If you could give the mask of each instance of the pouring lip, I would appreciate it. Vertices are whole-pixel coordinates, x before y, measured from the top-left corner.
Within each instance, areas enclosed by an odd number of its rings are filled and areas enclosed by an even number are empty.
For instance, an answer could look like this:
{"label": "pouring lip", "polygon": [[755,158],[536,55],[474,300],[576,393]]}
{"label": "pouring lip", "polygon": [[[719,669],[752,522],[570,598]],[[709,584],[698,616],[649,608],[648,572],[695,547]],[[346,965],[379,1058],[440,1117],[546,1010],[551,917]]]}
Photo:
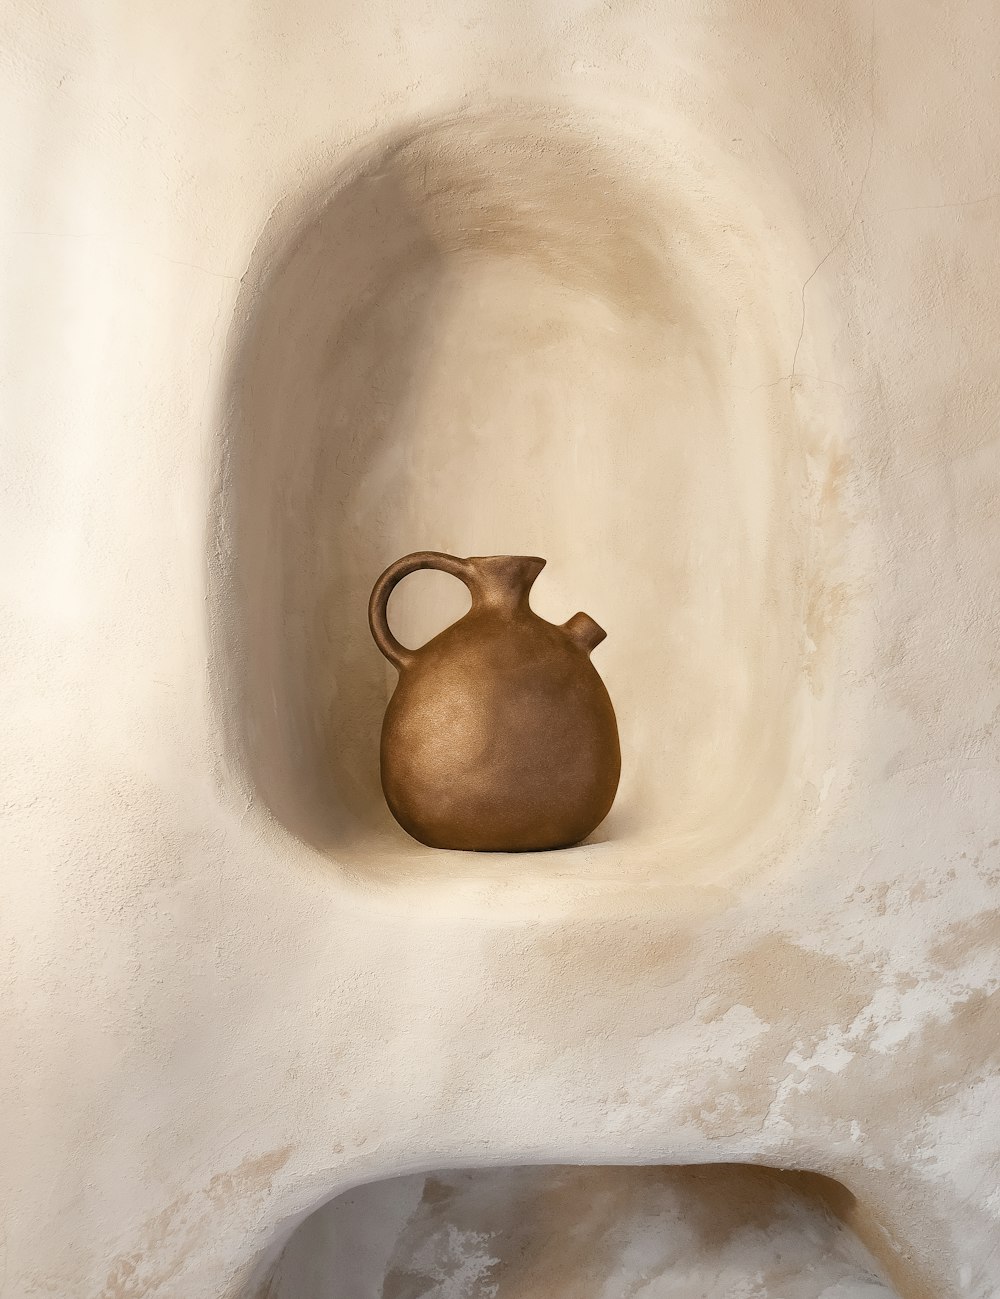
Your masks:
{"label": "pouring lip", "polygon": [[466,560],[470,589],[475,597],[488,606],[515,609],[529,608],[528,599],[530,590],[547,561],[540,556],[520,555],[491,555],[487,556],[470,556]]}
{"label": "pouring lip", "polygon": [[469,562],[477,562],[487,560],[509,560],[528,561],[543,566],[548,562],[545,558],[533,555],[513,554],[492,554],[490,555],[474,555],[466,557]]}
{"label": "pouring lip", "polygon": [[538,556],[497,554],[499,555],[470,556],[465,560],[472,572],[478,573],[485,581],[489,575],[500,578],[533,582],[545,567],[547,562],[545,558]]}

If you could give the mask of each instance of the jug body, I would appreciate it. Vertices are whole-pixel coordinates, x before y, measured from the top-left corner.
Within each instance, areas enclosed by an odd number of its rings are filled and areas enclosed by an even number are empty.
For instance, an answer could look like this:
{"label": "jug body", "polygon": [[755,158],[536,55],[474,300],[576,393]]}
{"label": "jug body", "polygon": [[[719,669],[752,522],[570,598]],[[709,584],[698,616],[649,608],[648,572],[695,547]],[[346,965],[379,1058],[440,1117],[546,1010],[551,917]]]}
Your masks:
{"label": "jug body", "polygon": [[[587,615],[578,614],[562,627],[549,623],[530,610],[527,592],[545,561],[525,556],[454,557],[419,551],[387,569],[372,594],[371,621],[377,643],[399,670],[399,681],[387,707],[381,735],[380,764],[383,791],[393,816],[411,836],[432,847],[486,851],[530,851],[570,846],[590,834],[610,811],[620,776],[620,752],[616,720],[609,695],[588,655],[605,634]],[[388,631],[384,610],[393,584],[418,567],[441,567],[466,581],[474,600],[468,613],[416,651],[403,649]]]}

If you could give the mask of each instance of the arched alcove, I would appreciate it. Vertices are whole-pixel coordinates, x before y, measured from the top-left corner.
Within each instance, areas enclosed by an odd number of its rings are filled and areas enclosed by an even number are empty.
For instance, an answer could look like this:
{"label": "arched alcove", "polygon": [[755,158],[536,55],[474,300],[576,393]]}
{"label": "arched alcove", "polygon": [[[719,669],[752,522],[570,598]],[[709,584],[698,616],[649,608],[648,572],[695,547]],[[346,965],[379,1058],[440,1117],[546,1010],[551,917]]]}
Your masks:
{"label": "arched alcove", "polygon": [[[638,128],[552,108],[508,105],[433,119],[384,139],[332,177],[323,194],[266,233],[244,289],[233,339],[229,402],[214,503],[210,573],[213,687],[229,772],[289,832],[362,878],[565,875],[601,882],[717,879],[778,841],[822,784],[822,662],[830,648],[837,421],[816,400],[773,380],[787,373],[801,325],[796,239],[782,236],[740,189],[724,157],[688,131]],[[369,639],[365,606],[374,579],[392,558],[424,547],[463,554],[536,553],[550,561],[532,596],[536,611],[557,621],[586,608],[610,633],[594,656],[619,714],[624,772],[615,809],[587,846],[529,860],[435,853],[406,839],[386,810],[378,783],[378,733],[393,677]],[[389,609],[401,639],[416,645],[464,609],[465,589],[439,574],[405,582]]]}
{"label": "arched alcove", "polygon": [[438,1172],[378,1181],[343,1194],[313,1213],[295,1231],[255,1295],[275,1299],[616,1299],[628,1295],[651,1299],[891,1299],[896,1294],[872,1256],[837,1211],[852,1200],[842,1184],[820,1176],[739,1165],[589,1167],[544,1166]]}

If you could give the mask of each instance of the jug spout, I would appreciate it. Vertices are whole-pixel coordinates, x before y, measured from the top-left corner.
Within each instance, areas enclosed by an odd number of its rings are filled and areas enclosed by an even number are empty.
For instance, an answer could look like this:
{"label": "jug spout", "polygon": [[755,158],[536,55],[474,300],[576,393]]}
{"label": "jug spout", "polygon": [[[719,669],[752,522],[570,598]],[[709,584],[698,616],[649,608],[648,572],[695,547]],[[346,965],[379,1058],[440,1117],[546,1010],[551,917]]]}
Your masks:
{"label": "jug spout", "polygon": [[562,625],[566,634],[589,653],[606,638],[607,633],[586,613],[579,612]]}
{"label": "jug spout", "polygon": [[547,561],[537,556],[513,556],[499,555],[470,557],[465,562],[468,567],[474,604],[479,604],[510,612],[527,609],[529,593],[532,585]]}

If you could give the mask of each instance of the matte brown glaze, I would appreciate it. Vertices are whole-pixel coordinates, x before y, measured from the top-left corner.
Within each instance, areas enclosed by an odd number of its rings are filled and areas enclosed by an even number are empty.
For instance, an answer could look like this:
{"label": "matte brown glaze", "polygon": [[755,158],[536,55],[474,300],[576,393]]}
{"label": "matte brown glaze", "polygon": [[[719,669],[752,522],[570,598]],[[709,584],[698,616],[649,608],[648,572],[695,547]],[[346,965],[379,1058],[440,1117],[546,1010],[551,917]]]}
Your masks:
{"label": "matte brown glaze", "polygon": [[[610,811],[620,776],[620,751],[616,720],[608,693],[588,655],[607,635],[587,614],[578,613],[559,627],[532,612],[528,593],[546,560],[528,556],[455,557],[430,551],[411,554],[391,565],[376,582],[369,605],[369,621],[376,644],[400,674],[384,718],[381,742],[381,778],[386,800],[396,820],[411,836],[432,847],[487,851],[529,851],[570,846],[592,832]],[[388,628],[386,613],[391,590],[404,576],[423,568],[439,568],[466,583],[473,601],[468,613],[416,651],[403,648]]]}

